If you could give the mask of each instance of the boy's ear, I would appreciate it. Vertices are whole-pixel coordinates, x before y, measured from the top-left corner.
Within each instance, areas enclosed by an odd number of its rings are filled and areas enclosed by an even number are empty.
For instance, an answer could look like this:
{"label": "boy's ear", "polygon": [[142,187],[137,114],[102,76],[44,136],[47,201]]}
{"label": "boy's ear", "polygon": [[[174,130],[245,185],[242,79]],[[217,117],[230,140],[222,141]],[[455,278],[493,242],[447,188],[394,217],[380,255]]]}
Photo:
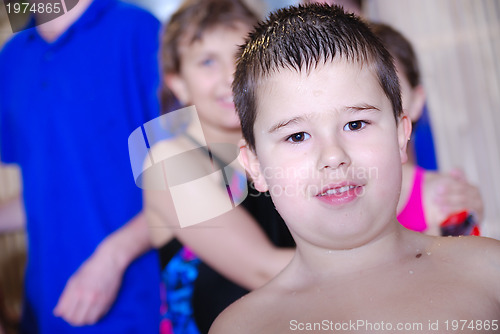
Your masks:
{"label": "boy's ear", "polygon": [[415,122],[419,120],[422,114],[426,98],[425,90],[424,89],[422,85],[419,85],[413,89],[411,105],[409,106],[409,110],[407,110],[409,116],[412,122]]}
{"label": "boy's ear", "polygon": [[268,186],[265,180],[264,175],[261,170],[259,161],[255,153],[248,145],[245,140],[242,139],[239,144],[240,150],[240,154],[238,158],[240,162],[244,167],[247,172],[250,176],[254,184],[256,189],[261,192],[265,192],[268,190]]}
{"label": "boy's ear", "polygon": [[398,140],[400,152],[401,160],[403,164],[408,160],[407,149],[407,145],[411,135],[412,129],[412,123],[409,117],[406,113],[402,113],[399,119],[397,131],[398,131]]}
{"label": "boy's ear", "polygon": [[190,103],[189,91],[188,91],[185,80],[178,74],[174,73],[168,73],[163,76],[164,83],[174,94],[179,101],[182,105],[186,105]]}

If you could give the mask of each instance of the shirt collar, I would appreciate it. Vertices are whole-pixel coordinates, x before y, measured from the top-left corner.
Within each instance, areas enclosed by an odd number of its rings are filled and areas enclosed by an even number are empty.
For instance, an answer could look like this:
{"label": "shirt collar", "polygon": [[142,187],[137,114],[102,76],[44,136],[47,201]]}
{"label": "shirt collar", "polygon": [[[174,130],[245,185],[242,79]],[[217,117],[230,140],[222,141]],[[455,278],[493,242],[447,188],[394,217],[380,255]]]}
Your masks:
{"label": "shirt collar", "polygon": [[[56,40],[52,43],[57,43],[62,40],[66,39],[66,36],[76,29],[80,29],[88,25],[92,24],[108,10],[108,8],[116,2],[116,0],[93,0],[89,6],[76,21],[71,24],[65,32]],[[43,39],[39,34],[38,30],[35,28],[36,26],[35,18],[32,16],[29,20],[25,31],[27,39],[32,40],[36,38]]]}

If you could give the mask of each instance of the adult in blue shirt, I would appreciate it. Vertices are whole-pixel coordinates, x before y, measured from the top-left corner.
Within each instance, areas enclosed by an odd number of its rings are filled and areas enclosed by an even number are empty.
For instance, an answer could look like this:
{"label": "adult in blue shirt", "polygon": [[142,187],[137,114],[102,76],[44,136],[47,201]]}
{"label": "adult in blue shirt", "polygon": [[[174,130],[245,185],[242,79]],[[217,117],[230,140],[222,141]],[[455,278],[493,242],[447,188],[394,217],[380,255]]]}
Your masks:
{"label": "adult in blue shirt", "polygon": [[39,17],[35,16],[32,28],[16,33],[0,52],[0,140],[1,158],[6,163],[17,163],[21,167],[28,239],[28,258],[25,283],[25,296],[21,333],[157,333],[159,320],[159,271],[156,253],[152,252],[146,223],[142,214],[141,190],[135,186],[129,162],[127,140],[134,129],[158,115],[156,89],[158,85],[157,57],[159,22],[150,14],[136,7],[113,0],[79,0],[78,4],[64,15],[41,25],[35,25]]}

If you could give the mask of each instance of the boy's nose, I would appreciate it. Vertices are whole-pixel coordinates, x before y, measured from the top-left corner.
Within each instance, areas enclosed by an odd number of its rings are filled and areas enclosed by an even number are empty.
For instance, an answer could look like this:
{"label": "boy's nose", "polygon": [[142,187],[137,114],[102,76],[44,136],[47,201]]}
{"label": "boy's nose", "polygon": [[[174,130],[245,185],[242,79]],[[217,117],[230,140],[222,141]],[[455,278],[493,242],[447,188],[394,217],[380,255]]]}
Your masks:
{"label": "boy's nose", "polygon": [[350,158],[345,149],[341,143],[332,142],[328,142],[323,145],[320,150],[318,161],[318,170],[330,169],[334,170],[344,166],[344,167],[349,166],[351,162]]}

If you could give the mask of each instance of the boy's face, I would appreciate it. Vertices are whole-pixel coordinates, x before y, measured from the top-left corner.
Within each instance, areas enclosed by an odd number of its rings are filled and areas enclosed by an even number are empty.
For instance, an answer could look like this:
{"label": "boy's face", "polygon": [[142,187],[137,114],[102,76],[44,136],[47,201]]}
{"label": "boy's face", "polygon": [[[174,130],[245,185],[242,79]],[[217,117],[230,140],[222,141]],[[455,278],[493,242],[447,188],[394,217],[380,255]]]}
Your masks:
{"label": "boy's face", "polygon": [[335,59],[335,63],[320,65],[309,74],[301,73],[283,69],[264,81],[257,91],[257,115],[254,127],[256,143],[256,156],[247,148],[242,149],[243,160],[259,191],[269,190],[277,209],[286,222],[299,245],[301,239],[315,245],[331,249],[357,247],[385,233],[395,221],[396,208],[401,186],[401,165],[406,159],[406,143],[412,127],[406,116],[402,116],[397,126],[390,102],[384,93],[375,75],[367,66],[362,67]]}
{"label": "boy's face", "polygon": [[240,125],[235,110],[231,88],[235,67],[235,56],[239,45],[244,42],[244,38],[249,29],[246,25],[238,24],[234,28],[221,26],[214,28],[203,33],[201,39],[192,43],[182,42],[179,48],[181,63],[180,73],[174,74],[167,74],[165,78],[167,84],[181,102],[186,105],[194,104],[197,108],[200,119],[204,125],[212,126],[230,129],[238,129]]}

